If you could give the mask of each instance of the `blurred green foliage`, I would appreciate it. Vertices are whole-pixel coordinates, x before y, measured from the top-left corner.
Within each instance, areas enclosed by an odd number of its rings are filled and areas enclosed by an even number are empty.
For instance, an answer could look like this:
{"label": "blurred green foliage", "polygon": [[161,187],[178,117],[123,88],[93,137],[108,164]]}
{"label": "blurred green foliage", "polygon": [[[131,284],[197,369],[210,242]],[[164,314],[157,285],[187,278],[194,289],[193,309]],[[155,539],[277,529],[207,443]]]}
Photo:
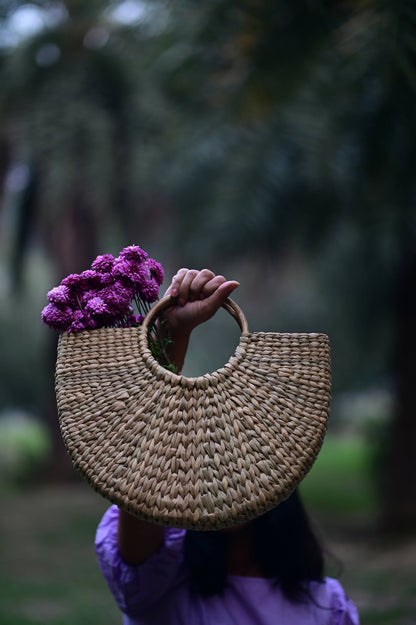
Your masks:
{"label": "blurred green foliage", "polygon": [[301,491],[305,502],[314,508],[323,512],[341,515],[355,513],[370,518],[376,515],[378,498],[374,470],[374,458],[375,448],[366,440],[361,437],[342,437],[327,435],[320,453],[312,469],[301,485]]}
{"label": "blurred green foliage", "polygon": [[45,365],[45,358],[48,348],[48,340],[53,338],[41,324],[40,313],[45,301],[45,293],[50,287],[52,272],[40,253],[32,253],[24,280],[24,288],[18,294],[11,286],[11,277],[6,260],[5,247],[0,255],[0,340],[3,356],[0,360],[0,411],[10,408],[18,407],[42,417],[40,408],[45,404],[50,383],[50,371]]}
{"label": "blurred green foliage", "polygon": [[48,428],[40,421],[30,416],[18,411],[0,414],[0,493],[2,497],[8,492],[13,492],[19,487],[26,486],[31,483],[37,482],[37,473],[46,463],[51,450],[51,443]]}

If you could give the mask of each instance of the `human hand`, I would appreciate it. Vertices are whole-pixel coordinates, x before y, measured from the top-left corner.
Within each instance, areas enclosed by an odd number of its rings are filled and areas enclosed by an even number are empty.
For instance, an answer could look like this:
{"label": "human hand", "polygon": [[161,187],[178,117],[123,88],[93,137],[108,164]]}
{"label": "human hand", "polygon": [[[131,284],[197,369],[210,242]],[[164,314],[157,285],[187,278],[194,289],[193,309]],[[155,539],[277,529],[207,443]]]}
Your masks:
{"label": "human hand", "polygon": [[177,298],[177,305],[171,307],[165,311],[165,318],[172,333],[189,333],[198,325],[210,319],[217,311],[234,290],[239,286],[239,282],[231,280],[227,281],[222,275],[217,275],[207,269],[199,270],[190,270],[182,267],[173,278],[171,284],[166,292]]}

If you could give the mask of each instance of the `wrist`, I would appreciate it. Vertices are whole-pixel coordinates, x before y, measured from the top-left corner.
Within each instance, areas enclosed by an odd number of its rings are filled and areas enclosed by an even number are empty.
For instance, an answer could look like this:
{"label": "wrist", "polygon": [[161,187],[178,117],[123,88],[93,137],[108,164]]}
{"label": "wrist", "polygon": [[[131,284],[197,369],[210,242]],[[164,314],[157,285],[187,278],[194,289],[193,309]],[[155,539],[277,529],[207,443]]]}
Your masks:
{"label": "wrist", "polygon": [[184,326],[180,325],[168,325],[169,337],[175,342],[179,342],[188,341],[192,332],[193,328],[188,325]]}
{"label": "wrist", "polygon": [[184,325],[180,324],[172,324],[168,322],[164,327],[164,335],[169,338],[169,342],[166,348],[166,351],[169,363],[174,365],[178,374],[182,369],[192,329],[188,324]]}
{"label": "wrist", "polygon": [[174,315],[168,314],[164,314],[165,331],[168,333],[169,337],[175,340],[189,339],[192,332],[196,325],[192,323],[188,320],[183,320],[179,319]]}

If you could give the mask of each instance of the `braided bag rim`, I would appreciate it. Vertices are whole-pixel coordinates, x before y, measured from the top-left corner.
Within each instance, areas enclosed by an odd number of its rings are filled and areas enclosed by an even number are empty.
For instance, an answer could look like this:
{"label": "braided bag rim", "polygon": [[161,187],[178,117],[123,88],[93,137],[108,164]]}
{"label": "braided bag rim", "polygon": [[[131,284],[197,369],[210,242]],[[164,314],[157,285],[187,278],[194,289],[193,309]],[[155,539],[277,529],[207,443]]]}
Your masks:
{"label": "braided bag rim", "polygon": [[59,336],[55,383],[60,428],[65,445],[75,467],[94,489],[107,499],[141,519],[163,525],[191,529],[216,530],[257,517],[285,500],[310,470],[320,450],[326,431],[329,412],[331,381],[329,340],[326,334],[250,332],[243,312],[233,300],[227,300],[223,307],[240,323],[241,335],[235,352],[224,366],[214,372],[191,378],[176,374],[162,367],[153,357],[148,346],[148,331],[151,320],[173,303],[169,295],[155,304],[139,328],[104,328]]}

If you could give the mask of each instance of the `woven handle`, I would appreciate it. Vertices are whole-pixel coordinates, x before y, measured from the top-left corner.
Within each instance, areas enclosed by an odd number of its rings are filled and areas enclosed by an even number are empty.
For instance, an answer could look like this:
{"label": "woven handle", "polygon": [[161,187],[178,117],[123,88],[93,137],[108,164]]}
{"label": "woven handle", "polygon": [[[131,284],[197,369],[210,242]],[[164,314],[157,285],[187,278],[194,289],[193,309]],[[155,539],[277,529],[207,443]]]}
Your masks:
{"label": "woven handle", "polygon": [[[152,319],[170,306],[174,305],[177,299],[169,294],[157,302],[148,313],[145,318],[142,325],[146,329],[148,327]],[[222,307],[236,319],[243,333],[248,333],[248,323],[240,307],[231,299],[226,299]]]}

